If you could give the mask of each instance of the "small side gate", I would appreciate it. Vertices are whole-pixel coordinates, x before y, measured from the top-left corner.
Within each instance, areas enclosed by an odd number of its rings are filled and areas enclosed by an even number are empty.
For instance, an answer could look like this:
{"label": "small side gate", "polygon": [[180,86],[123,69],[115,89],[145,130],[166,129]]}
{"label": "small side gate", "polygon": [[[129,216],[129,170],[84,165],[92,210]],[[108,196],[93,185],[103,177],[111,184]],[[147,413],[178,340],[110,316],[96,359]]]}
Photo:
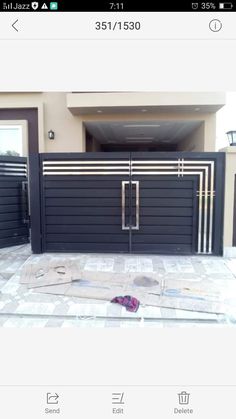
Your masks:
{"label": "small side gate", "polygon": [[28,243],[29,241],[28,207],[27,167],[27,159],[22,157],[4,156],[0,156],[0,248]]}
{"label": "small side gate", "polygon": [[40,163],[42,178],[41,184],[42,222],[42,251],[57,252],[115,252],[189,254],[222,254],[224,186],[224,153],[158,153],[154,152],[144,153],[127,153],[84,153],[62,154],[42,154]]}

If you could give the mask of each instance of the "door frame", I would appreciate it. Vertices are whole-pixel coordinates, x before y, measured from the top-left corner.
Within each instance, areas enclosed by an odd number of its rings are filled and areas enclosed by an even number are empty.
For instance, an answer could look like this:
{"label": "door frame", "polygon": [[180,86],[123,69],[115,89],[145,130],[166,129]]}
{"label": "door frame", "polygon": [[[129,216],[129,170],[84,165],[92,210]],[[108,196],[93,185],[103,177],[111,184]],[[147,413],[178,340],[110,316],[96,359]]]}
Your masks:
{"label": "door frame", "polygon": [[31,230],[31,243],[33,254],[42,253],[42,244],[41,227],[42,223],[41,216],[39,209],[41,205],[40,183],[39,160],[39,145],[38,122],[38,108],[0,108],[0,121],[27,121],[28,129],[28,150],[29,184],[30,208]]}

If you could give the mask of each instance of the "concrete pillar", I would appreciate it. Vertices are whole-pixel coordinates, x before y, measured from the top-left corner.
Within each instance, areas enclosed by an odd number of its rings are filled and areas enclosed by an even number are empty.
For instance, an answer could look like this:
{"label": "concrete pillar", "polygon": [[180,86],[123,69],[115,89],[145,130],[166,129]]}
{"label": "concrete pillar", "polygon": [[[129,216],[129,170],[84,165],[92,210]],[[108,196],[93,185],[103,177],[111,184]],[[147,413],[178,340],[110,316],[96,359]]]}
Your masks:
{"label": "concrete pillar", "polygon": [[236,173],[236,147],[232,146],[233,147],[227,147],[219,151],[226,152],[226,159],[225,182],[225,198],[224,221],[224,239],[223,243],[224,247],[224,256],[229,257],[236,257],[236,247],[233,247],[233,234],[234,212],[235,177]]}

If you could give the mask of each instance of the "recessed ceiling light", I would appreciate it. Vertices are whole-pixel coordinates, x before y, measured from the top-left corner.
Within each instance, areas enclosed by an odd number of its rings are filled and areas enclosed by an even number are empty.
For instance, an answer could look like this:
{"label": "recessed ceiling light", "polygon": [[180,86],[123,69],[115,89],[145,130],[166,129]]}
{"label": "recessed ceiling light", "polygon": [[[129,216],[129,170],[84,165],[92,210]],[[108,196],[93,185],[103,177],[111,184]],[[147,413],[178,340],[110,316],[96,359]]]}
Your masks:
{"label": "recessed ceiling light", "polygon": [[145,143],[145,144],[148,143],[153,143],[153,141],[151,140],[143,140],[145,141],[137,140],[129,140],[126,142],[131,144],[132,142],[133,144],[138,143],[140,144]]}
{"label": "recessed ceiling light", "polygon": [[195,107],[195,111],[200,111],[200,108],[198,106],[196,109]]}
{"label": "recessed ceiling light", "polygon": [[103,111],[101,110],[97,110],[97,113],[103,113]]}
{"label": "recessed ceiling light", "polygon": [[128,125],[123,125],[124,128],[149,128],[156,127],[154,128],[160,127],[160,125],[154,124],[130,124]]}
{"label": "recessed ceiling light", "polygon": [[137,140],[141,141],[146,140],[152,140],[156,137],[125,137],[127,141],[128,140]]}
{"label": "recessed ceiling light", "polygon": [[142,110],[140,111],[144,113],[148,111],[146,109],[142,109]]}

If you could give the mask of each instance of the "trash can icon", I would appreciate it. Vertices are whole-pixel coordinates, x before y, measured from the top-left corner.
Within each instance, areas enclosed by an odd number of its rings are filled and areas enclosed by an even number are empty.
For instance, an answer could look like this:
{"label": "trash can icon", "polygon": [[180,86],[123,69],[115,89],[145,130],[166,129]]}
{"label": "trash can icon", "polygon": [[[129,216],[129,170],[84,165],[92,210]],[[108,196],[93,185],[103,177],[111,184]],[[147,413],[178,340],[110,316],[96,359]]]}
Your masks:
{"label": "trash can icon", "polygon": [[182,405],[187,405],[189,404],[190,394],[190,393],[185,392],[187,391],[182,391],[182,392],[178,394],[179,400],[179,404]]}

